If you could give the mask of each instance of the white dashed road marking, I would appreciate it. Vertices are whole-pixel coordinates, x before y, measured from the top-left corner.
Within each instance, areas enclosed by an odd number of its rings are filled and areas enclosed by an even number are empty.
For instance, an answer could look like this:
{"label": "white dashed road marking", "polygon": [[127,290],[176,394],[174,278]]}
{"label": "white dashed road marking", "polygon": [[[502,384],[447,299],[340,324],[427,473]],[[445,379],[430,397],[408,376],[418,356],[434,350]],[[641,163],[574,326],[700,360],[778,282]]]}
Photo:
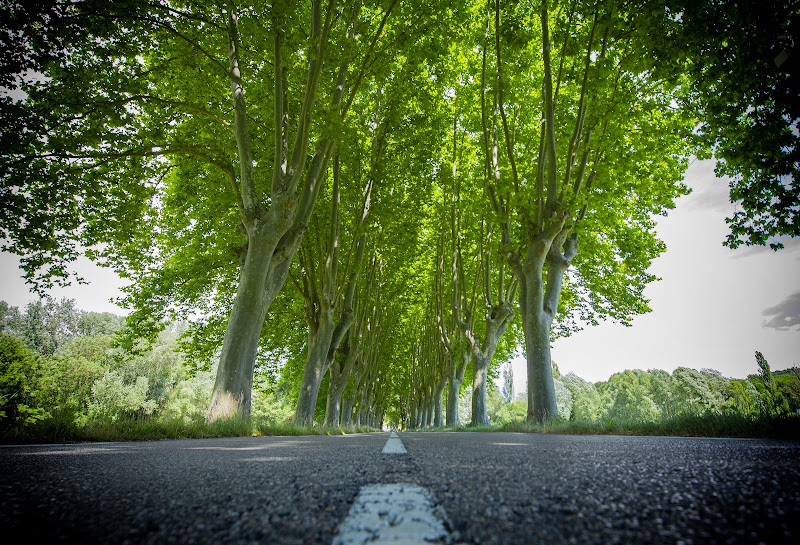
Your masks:
{"label": "white dashed road marking", "polygon": [[407,452],[402,442],[395,432],[392,432],[384,447],[382,451],[383,454],[406,454]]}
{"label": "white dashed road marking", "polygon": [[406,483],[374,484],[362,487],[347,517],[338,527],[338,535],[332,540],[332,545],[359,545],[368,543],[377,545],[392,544],[420,545],[434,543],[447,543],[448,533],[443,522],[444,514],[441,509],[435,509],[432,494],[426,489],[417,485]]}

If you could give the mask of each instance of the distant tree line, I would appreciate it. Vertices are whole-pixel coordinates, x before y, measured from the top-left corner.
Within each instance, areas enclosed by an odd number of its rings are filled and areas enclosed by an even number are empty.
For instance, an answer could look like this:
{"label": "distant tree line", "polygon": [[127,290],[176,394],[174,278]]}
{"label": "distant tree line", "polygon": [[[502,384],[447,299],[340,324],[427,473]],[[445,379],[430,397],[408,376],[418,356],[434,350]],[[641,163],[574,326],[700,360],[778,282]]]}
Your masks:
{"label": "distant tree line", "polygon": [[614,374],[606,381],[592,384],[571,373],[560,378],[567,391],[563,402],[565,419],[581,422],[657,422],[688,415],[699,416],[710,414],[737,414],[750,417],[796,414],[800,409],[800,370],[796,368],[773,374],[766,361],[758,351],[756,357],[761,372],[751,375],[744,379],[730,379],[711,369],[697,370],[680,366],[671,373],[657,369],[647,371],[629,370]]}

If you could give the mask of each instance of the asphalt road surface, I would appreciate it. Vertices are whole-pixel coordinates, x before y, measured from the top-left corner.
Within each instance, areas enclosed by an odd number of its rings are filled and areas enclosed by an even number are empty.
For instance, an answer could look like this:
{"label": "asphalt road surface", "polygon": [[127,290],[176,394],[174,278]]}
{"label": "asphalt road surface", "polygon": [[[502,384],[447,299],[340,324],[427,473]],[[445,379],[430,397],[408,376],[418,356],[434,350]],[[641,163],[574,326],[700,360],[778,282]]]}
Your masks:
{"label": "asphalt road surface", "polygon": [[363,487],[407,482],[431,498],[448,534],[441,542],[518,544],[605,543],[748,543],[800,543],[800,443],[785,441],[486,433],[399,433],[406,454],[382,454],[389,433],[341,436],[271,437],[67,445],[0,447],[0,527],[5,544],[19,542],[145,544],[196,543],[330,544],[335,538],[343,542],[338,530]]}

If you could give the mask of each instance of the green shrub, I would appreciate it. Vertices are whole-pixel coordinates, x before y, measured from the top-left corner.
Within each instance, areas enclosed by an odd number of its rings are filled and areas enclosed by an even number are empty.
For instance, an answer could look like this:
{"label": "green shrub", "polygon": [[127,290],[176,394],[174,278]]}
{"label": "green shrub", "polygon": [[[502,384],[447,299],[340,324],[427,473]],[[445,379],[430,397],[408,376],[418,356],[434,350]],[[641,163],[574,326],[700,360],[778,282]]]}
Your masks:
{"label": "green shrub", "polygon": [[102,378],[96,381],[92,387],[92,400],[89,404],[88,411],[88,417],[95,419],[106,419],[115,420],[121,417],[130,416],[144,416],[152,414],[156,406],[155,401],[147,398],[148,386],[148,378],[139,376],[134,383],[125,383],[121,374],[117,371],[107,371]]}
{"label": "green shrub", "polygon": [[17,432],[26,426],[49,417],[50,413],[36,405],[34,383],[33,378],[40,364],[40,358],[27,347],[24,342],[15,337],[7,335],[0,335],[0,432],[4,436]]}
{"label": "green shrub", "polygon": [[251,407],[251,418],[267,426],[278,426],[287,424],[291,422],[294,416],[295,408],[286,396],[281,396],[270,389],[265,388],[263,389],[254,389]]}
{"label": "green shrub", "polygon": [[160,413],[161,417],[165,420],[181,420],[187,424],[193,421],[204,419],[209,406],[214,382],[214,371],[198,371],[195,375],[178,382],[174,388],[168,392],[166,401]]}

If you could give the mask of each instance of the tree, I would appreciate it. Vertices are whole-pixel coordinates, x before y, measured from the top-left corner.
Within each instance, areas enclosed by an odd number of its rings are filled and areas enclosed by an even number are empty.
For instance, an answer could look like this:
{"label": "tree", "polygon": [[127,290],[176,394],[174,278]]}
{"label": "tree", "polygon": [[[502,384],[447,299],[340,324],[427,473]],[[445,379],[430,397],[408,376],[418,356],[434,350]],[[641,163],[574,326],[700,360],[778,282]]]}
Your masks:
{"label": "tree", "polygon": [[650,377],[649,386],[649,395],[660,411],[662,420],[667,420],[672,418],[678,413],[680,401],[676,399],[675,390],[675,379],[666,371],[658,369],[652,369],[648,371]]}
{"label": "tree", "polygon": [[[27,304],[24,312],[20,313],[17,307],[10,307],[3,301],[2,332],[19,337],[25,341],[37,352],[43,355],[51,355],[58,351],[62,346],[82,333],[87,327],[89,321],[94,320],[96,313],[88,313],[75,308],[75,300],[63,298],[58,302],[50,297],[46,297]],[[115,317],[108,320],[120,319]]]}
{"label": "tree", "polygon": [[92,399],[88,407],[90,417],[115,420],[120,417],[128,416],[149,415],[156,409],[156,402],[148,397],[148,378],[143,376],[138,377],[134,383],[129,384],[124,382],[121,374],[117,371],[108,371],[92,385]]}
{"label": "tree", "polygon": [[[1,234],[16,244],[3,248],[22,255],[26,277],[41,290],[68,276],[68,264],[81,250],[133,280],[127,302],[136,308],[129,321],[142,332],[153,331],[168,315],[185,313],[202,301],[225,300],[229,310],[209,416],[210,420],[234,414],[248,415],[258,342],[267,312],[283,284],[312,213],[335,143],[336,127],[345,117],[362,82],[402,35],[400,28],[389,29],[386,23],[396,4],[350,2],[340,12],[334,2],[313,1],[309,4],[275,3],[271,6],[228,3],[221,9],[205,1],[178,6],[160,2],[48,2],[31,13],[15,5],[3,7],[18,39],[11,44],[14,64],[6,67],[3,83],[28,93],[23,101],[3,98],[3,202],[12,213],[2,217]],[[33,70],[42,77],[20,81]]]}
{"label": "tree", "polygon": [[753,417],[761,415],[764,408],[762,399],[758,391],[751,381],[746,380],[731,380],[729,386],[729,396],[727,401],[729,405],[736,413],[749,417]]}
{"label": "tree", "polygon": [[779,374],[774,377],[777,391],[783,396],[786,401],[788,406],[788,410],[790,414],[796,414],[800,409],[800,369],[794,367],[784,372]]}
{"label": "tree", "polygon": [[5,301],[0,301],[0,334],[13,335],[18,335],[21,328],[20,324],[21,318],[18,307],[12,307]]}
{"label": "tree", "polygon": [[758,390],[763,403],[764,412],[768,415],[773,416],[780,414],[785,414],[789,409],[788,403],[780,391],[776,388],[776,384],[767,361],[760,352],[756,350],[755,355],[756,361],[760,371],[758,375],[749,377],[753,379],[752,381]]}
{"label": "tree", "polygon": [[[355,319],[353,306],[359,273],[365,250],[366,235],[362,234],[355,243],[355,257],[349,277],[345,283],[336,277],[339,264],[339,179],[338,166],[335,166],[333,191],[331,207],[330,240],[326,248],[317,252],[310,247],[307,254],[301,253],[300,264],[302,280],[301,292],[306,300],[306,320],[309,328],[307,347],[307,357],[300,389],[294,423],[301,425],[312,424],[319,387],[323,377],[333,365],[336,352]],[[370,202],[367,194],[365,202]]]}
{"label": "tree", "polygon": [[572,407],[569,420],[579,422],[596,422],[602,417],[602,402],[599,393],[593,384],[579,377],[573,373],[569,373],[560,379],[572,395]]}
{"label": "tree", "polygon": [[620,422],[655,421],[660,415],[657,407],[653,401],[648,395],[647,373],[626,370],[620,373],[613,374],[599,389],[606,407],[605,417],[610,420]]}
{"label": "tree", "polygon": [[783,247],[782,238],[800,236],[800,223],[796,204],[800,199],[800,136],[797,129],[800,121],[800,85],[797,42],[800,31],[800,3],[796,0],[748,0],[733,2],[671,0],[666,3],[668,15],[681,23],[653,42],[658,69],[687,79],[691,91],[686,97],[685,105],[702,121],[697,134],[717,160],[717,175],[730,177],[730,199],[738,205],[732,217],[726,219],[731,228],[724,245],[735,248],[741,245],[767,245],[776,250]]}
{"label": "tree", "polygon": [[[528,366],[529,421],[548,422],[558,415],[550,358],[551,337],[575,328],[575,315],[590,323],[603,316],[627,323],[632,315],[649,310],[641,291],[654,277],[646,272],[651,260],[663,250],[663,244],[653,236],[651,214],[663,214],[684,189],[680,182],[691,149],[689,138],[694,121],[670,105],[682,92],[676,83],[660,78],[648,53],[650,39],[674,25],[657,5],[640,6],[574,3],[551,5],[543,1],[537,19],[528,3],[502,7],[499,1],[488,3],[482,70],[482,123],[484,156],[493,158],[503,152],[506,165],[493,167],[488,196],[503,234],[503,250],[520,286],[520,306]],[[569,268],[575,266],[574,277],[566,275]]]}
{"label": "tree", "polygon": [[679,403],[678,412],[683,414],[696,415],[712,412],[718,412],[723,403],[721,395],[712,390],[702,374],[696,370],[684,367],[677,367],[672,374],[675,381],[675,393]]}

